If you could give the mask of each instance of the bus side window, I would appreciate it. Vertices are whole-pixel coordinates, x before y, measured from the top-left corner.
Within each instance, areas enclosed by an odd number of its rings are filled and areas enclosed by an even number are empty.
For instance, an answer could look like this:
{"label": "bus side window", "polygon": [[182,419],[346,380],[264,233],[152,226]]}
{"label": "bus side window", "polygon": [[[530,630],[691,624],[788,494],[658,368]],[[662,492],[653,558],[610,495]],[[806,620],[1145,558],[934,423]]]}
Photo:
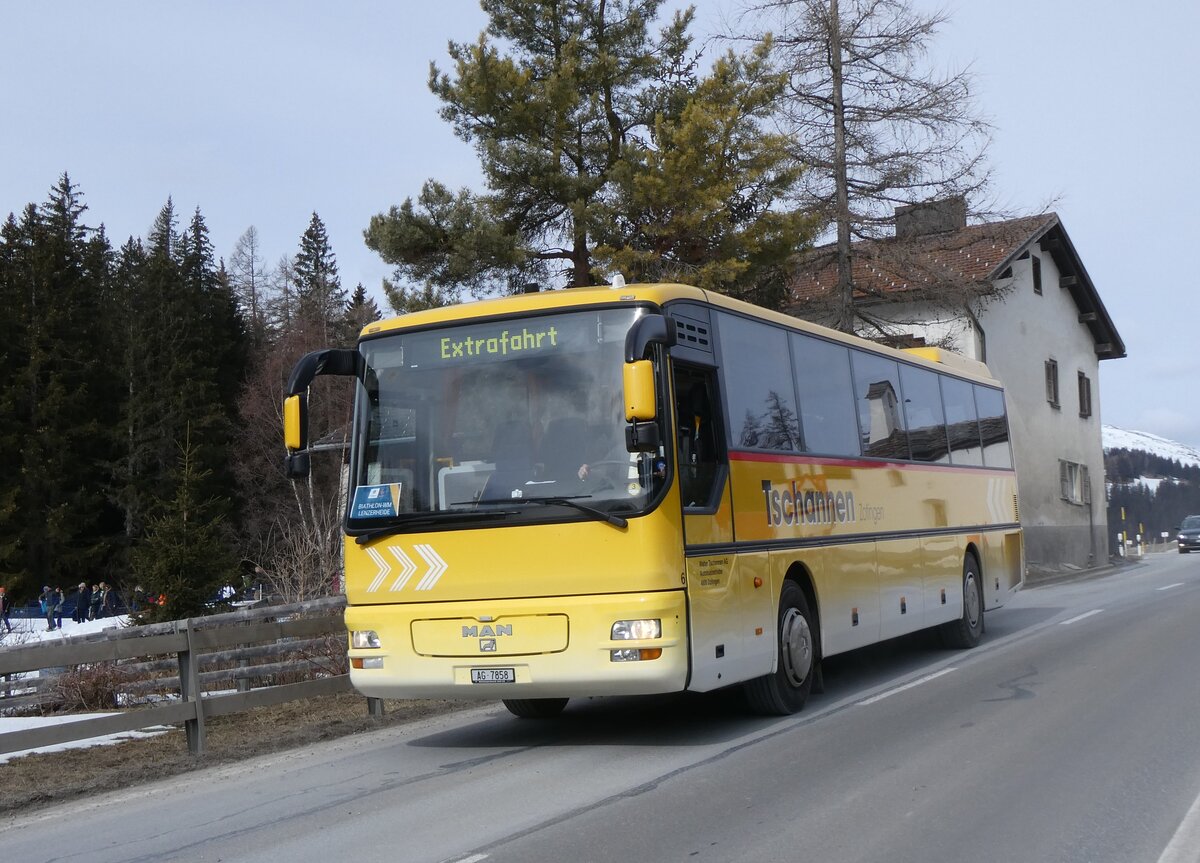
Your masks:
{"label": "bus side window", "polygon": [[717,417],[714,408],[714,372],[675,366],[675,409],[677,432],[681,496],[684,507],[709,507],[716,490],[715,486],[721,457]]}

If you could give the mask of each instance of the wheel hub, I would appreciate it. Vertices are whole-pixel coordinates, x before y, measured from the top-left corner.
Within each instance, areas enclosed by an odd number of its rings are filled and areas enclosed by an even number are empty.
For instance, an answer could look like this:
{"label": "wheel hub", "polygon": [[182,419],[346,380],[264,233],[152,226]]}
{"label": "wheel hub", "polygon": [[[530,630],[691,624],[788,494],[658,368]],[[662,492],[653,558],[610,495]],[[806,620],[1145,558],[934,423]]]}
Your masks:
{"label": "wheel hub", "polygon": [[964,599],[965,605],[965,617],[972,630],[978,627],[980,619],[980,609],[981,605],[978,584],[973,572],[968,572],[965,581]]}
{"label": "wheel hub", "polygon": [[781,651],[784,671],[792,686],[800,686],[808,677],[813,665],[813,654],[811,633],[808,622],[796,608],[790,608],[786,612],[781,625]]}

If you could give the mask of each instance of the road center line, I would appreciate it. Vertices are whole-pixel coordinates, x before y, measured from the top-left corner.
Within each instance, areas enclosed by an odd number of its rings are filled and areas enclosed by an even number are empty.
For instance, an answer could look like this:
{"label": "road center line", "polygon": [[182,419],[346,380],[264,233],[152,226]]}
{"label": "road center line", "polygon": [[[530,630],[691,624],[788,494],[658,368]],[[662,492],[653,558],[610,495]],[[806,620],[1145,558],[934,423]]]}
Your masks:
{"label": "road center line", "polygon": [[1184,586],[1184,583],[1176,583],[1168,585],[1161,587],[1155,589],[1158,591],[1163,591],[1171,589],[1178,587]]}
{"label": "road center line", "polygon": [[1200,847],[1200,796],[1194,802],[1174,835],[1159,858],[1158,863],[1194,863],[1198,858],[1196,849]]}
{"label": "road center line", "polygon": [[478,863],[488,858],[488,854],[479,853],[462,858],[453,861],[453,863]]}
{"label": "road center line", "polygon": [[1075,623],[1092,616],[1103,612],[1103,609],[1095,609],[1061,622],[1061,625],[1069,625]]}
{"label": "road center line", "polygon": [[954,667],[949,667],[906,684],[871,697],[857,703],[857,706],[867,706],[899,693],[913,688],[928,682],[956,670]]}

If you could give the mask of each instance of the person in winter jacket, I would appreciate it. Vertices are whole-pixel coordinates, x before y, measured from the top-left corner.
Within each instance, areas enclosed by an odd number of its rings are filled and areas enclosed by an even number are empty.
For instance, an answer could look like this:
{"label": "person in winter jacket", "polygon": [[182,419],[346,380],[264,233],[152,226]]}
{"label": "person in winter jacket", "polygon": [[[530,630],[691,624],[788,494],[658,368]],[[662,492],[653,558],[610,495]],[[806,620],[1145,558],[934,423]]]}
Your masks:
{"label": "person in winter jacket", "polygon": [[0,623],[6,627],[7,632],[12,633],[12,626],[10,620],[11,600],[7,594],[5,587],[0,586]]}
{"label": "person in winter jacket", "polygon": [[82,623],[88,619],[88,614],[91,592],[86,583],[85,582],[78,584],[75,607],[72,618],[77,623]]}
{"label": "person in winter jacket", "polygon": [[52,631],[56,628],[55,621],[55,613],[56,595],[49,585],[45,585],[39,597],[40,608],[47,622],[47,631]]}

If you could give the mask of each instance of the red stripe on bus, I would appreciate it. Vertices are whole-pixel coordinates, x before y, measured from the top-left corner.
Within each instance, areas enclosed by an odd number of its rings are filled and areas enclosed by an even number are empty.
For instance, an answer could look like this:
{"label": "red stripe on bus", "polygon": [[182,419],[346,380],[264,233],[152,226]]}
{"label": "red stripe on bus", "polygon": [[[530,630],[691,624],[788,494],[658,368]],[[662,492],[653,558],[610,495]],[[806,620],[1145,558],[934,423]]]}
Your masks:
{"label": "red stripe on bus", "polygon": [[829,457],[818,457],[745,451],[730,451],[730,460],[735,461],[798,464],[824,466],[835,466],[855,468],[883,468],[909,470],[925,470],[963,472],[1013,472],[1012,468],[1004,469],[934,463],[906,462],[883,460],[868,460]]}

